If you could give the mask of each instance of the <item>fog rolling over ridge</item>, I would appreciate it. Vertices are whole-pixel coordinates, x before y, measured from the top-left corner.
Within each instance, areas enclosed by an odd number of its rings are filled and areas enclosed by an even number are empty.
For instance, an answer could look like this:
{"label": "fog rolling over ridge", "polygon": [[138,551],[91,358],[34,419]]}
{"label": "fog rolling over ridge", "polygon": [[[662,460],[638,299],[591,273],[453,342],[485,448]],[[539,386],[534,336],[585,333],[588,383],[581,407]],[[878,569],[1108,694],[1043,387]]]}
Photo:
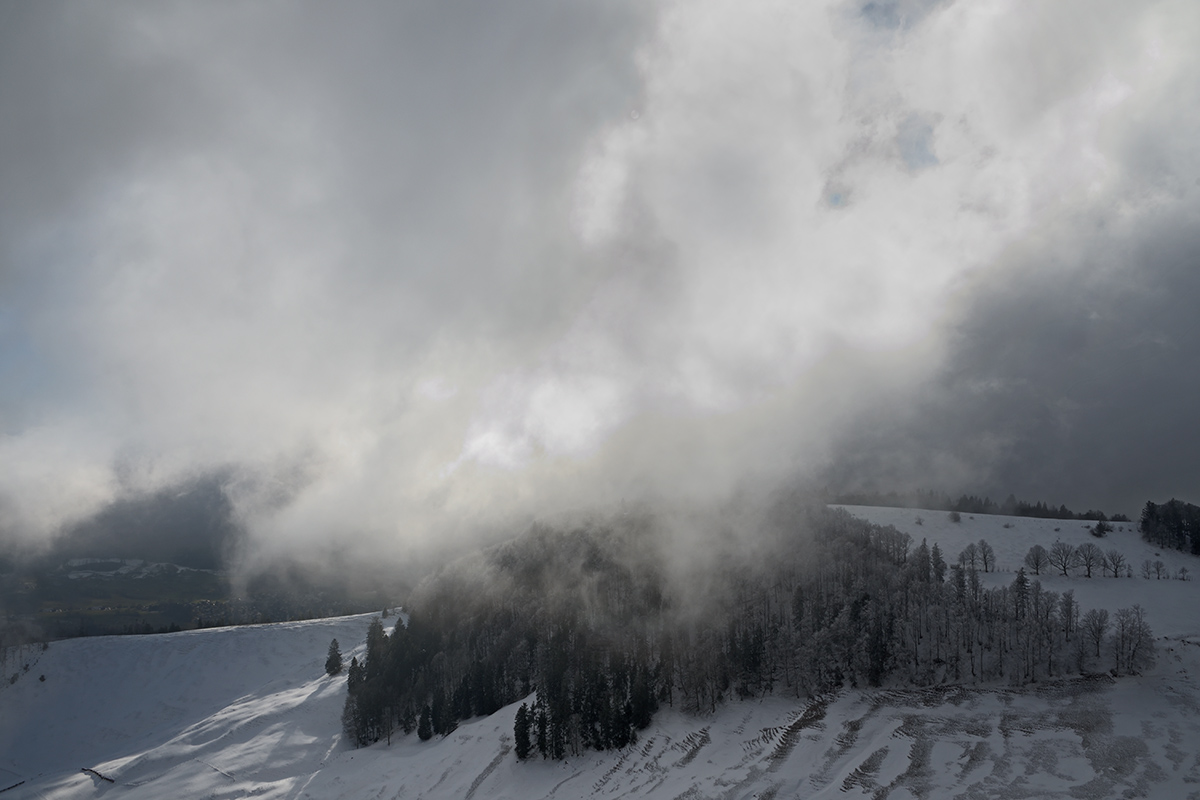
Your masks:
{"label": "fog rolling over ridge", "polygon": [[1195,307],[1200,217],[1200,9],[1192,2],[593,3],[273,5],[4,3],[0,2],[0,402],[0,537],[32,549],[198,485],[220,485],[213,542],[232,530],[240,560],[409,557],[580,509],[610,513],[626,504],[717,505],[746,488],[805,482],[835,487],[993,492],[1132,513],[1145,497],[1195,496]]}

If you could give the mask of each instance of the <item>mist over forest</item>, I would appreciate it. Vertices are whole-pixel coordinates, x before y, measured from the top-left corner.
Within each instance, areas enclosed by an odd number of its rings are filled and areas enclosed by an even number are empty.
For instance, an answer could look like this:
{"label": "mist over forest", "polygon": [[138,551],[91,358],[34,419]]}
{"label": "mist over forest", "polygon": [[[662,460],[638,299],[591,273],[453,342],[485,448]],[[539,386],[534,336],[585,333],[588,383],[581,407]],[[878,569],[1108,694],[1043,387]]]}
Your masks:
{"label": "mist over forest", "polygon": [[321,9],[276,6],[0,4],[0,410],[0,539],[10,554],[82,553],[231,567],[247,577],[274,564],[434,564],[543,521],[651,505],[716,508],[748,488],[1015,496],[1133,516],[1148,498],[1195,497],[1195,314],[1200,196],[1198,18],[1191,2],[1065,3],[1027,8],[908,0],[744,7],[739,4],[553,3],[531,0],[500,8],[418,3]]}
{"label": "mist over forest", "polygon": [[689,0],[348,1],[336,4],[0,0],[0,739],[0,791],[86,797],[117,783],[133,797],[179,793],[272,796],[554,796],[771,797],[839,794],[1143,796],[1200,782],[1199,734],[1194,584],[1200,545],[1200,268],[1200,5],[1193,0]]}

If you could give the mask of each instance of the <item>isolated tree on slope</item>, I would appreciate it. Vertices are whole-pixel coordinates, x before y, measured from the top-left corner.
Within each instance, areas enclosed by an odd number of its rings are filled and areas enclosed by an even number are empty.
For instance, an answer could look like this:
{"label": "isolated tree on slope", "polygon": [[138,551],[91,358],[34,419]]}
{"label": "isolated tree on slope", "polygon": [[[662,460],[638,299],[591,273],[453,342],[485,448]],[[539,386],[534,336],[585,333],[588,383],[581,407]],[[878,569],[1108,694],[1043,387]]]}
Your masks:
{"label": "isolated tree on slope", "polygon": [[329,648],[327,659],[325,663],[325,669],[328,675],[335,675],[340,674],[343,668],[343,660],[337,639],[336,638],[331,641]]}

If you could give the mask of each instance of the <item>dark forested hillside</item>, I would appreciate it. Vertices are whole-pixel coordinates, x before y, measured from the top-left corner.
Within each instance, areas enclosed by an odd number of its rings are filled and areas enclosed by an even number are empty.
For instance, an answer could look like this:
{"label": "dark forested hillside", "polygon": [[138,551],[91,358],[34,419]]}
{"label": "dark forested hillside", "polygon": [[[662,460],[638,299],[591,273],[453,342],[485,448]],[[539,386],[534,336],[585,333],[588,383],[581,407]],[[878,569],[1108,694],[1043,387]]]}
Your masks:
{"label": "dark forested hillside", "polygon": [[839,510],[782,503],[751,537],[726,533],[703,545],[711,560],[689,558],[686,541],[667,535],[652,517],[628,518],[561,532],[544,527],[453,565],[423,583],[410,598],[408,623],[387,636],[381,622],[371,626],[364,663],[351,662],[344,725],[353,740],[363,745],[415,727],[423,738],[447,733],[462,719],[489,713],[537,692],[518,718],[517,750],[556,758],[588,748],[605,749],[631,743],[662,703],[705,714],[727,700],[773,693],[808,696],[839,687],[999,681],[1021,684],[1088,669],[1138,670],[1153,658],[1152,637],[1140,608],[1122,609],[1113,619],[1080,609],[1071,592],[1058,595],[1020,572],[1010,585],[986,589],[971,554],[951,557],[890,527],[871,525]]}
{"label": "dark forested hillside", "polygon": [[1144,539],[1158,546],[1188,551],[1200,556],[1200,507],[1176,499],[1172,499],[1162,505],[1148,501],[1143,509],[1139,523],[1139,529]]}

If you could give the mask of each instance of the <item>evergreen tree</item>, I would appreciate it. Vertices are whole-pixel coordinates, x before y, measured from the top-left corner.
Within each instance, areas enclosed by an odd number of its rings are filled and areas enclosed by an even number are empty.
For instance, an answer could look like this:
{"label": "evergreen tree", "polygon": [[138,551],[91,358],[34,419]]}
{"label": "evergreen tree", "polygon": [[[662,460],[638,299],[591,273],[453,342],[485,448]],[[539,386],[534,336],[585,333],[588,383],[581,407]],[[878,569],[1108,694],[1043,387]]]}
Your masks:
{"label": "evergreen tree", "polygon": [[939,583],[944,582],[947,565],[939,545],[936,542],[931,549],[930,554],[930,560],[931,566],[935,580]]}
{"label": "evergreen tree", "polygon": [[362,728],[356,696],[354,693],[348,693],[344,705],[342,716],[342,726],[345,736],[357,747],[367,744],[359,738]]}
{"label": "evergreen tree", "polygon": [[430,706],[427,703],[422,709],[417,729],[419,739],[422,741],[427,741],[432,738],[433,734],[431,718],[432,714]]}
{"label": "evergreen tree", "polygon": [[522,703],[517,712],[514,727],[514,736],[516,756],[520,760],[525,760],[530,753],[531,749],[529,712],[526,704]]}
{"label": "evergreen tree", "polygon": [[351,694],[355,694],[365,678],[363,668],[360,666],[356,657],[352,657],[352,660],[348,670],[348,687]]}
{"label": "evergreen tree", "polygon": [[1013,603],[1015,617],[1018,622],[1023,618],[1029,605],[1030,595],[1030,583],[1025,573],[1023,568],[1020,568],[1011,586],[1011,592]]}
{"label": "evergreen tree", "polygon": [[367,650],[364,662],[364,678],[369,679],[375,679],[382,674],[384,663],[384,655],[387,643],[387,638],[380,619],[376,617],[370,623],[367,634]]}
{"label": "evergreen tree", "polygon": [[551,755],[549,746],[548,725],[548,721],[544,703],[539,693],[539,695],[535,703],[536,714],[535,715],[535,724],[536,744],[538,751],[542,754],[544,758]]}
{"label": "evergreen tree", "polygon": [[332,640],[329,648],[325,668],[327,674],[331,676],[340,674],[343,668],[343,661],[338,642],[336,638]]}

